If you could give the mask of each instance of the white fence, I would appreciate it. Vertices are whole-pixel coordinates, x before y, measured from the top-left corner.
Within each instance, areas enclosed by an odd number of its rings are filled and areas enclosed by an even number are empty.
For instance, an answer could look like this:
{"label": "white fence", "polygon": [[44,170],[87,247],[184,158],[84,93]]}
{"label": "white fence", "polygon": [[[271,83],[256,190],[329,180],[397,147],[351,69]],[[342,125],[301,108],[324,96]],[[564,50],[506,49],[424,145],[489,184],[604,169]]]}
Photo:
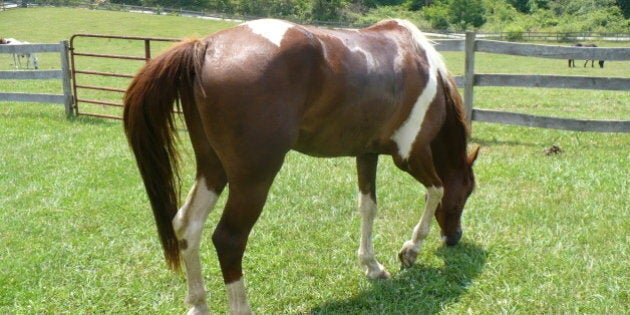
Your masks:
{"label": "white fence", "polygon": [[0,71],[0,80],[22,80],[45,79],[59,79],[62,84],[62,90],[60,94],[30,93],[0,92],[0,101],[34,102],[64,104],[66,113],[69,117],[72,113],[72,108],[73,100],[70,81],[71,75],[68,59],[68,41],[63,40],[58,44],[33,44],[11,45],[0,45],[0,54],[9,54],[13,55],[43,53],[53,53],[58,52],[60,56],[60,69],[56,70],[8,70]]}
{"label": "white fence", "polygon": [[614,90],[625,91],[630,90],[630,78],[591,77],[577,76],[516,74],[493,74],[475,73],[475,52],[558,59],[625,61],[630,61],[630,48],[601,48],[558,46],[515,43],[476,39],[475,33],[468,32],[465,40],[436,40],[438,50],[445,51],[465,51],[465,76],[457,78],[458,85],[464,87],[464,99],[469,119],[479,121],[533,127],[579,131],[604,132],[630,132],[630,120],[605,120],[569,119],[473,108],[474,86],[555,88],[605,90]]}

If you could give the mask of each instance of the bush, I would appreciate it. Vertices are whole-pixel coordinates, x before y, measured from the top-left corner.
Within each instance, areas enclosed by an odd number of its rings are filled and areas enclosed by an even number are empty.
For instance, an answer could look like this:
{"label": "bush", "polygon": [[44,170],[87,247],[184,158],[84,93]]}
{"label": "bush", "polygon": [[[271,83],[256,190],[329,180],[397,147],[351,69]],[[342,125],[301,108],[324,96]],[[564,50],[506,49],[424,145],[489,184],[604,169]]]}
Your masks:
{"label": "bush", "polygon": [[484,24],[486,20],[484,16],[485,14],[485,9],[482,0],[443,0],[437,1],[431,6],[423,8],[425,18],[431,23],[432,27],[440,29],[453,28],[461,30],[465,30],[471,28],[478,28]]}
{"label": "bush", "polygon": [[523,35],[525,31],[526,30],[522,27],[517,25],[510,25],[510,26],[505,27],[504,32],[508,34],[506,36],[509,41],[518,41],[523,40]]}

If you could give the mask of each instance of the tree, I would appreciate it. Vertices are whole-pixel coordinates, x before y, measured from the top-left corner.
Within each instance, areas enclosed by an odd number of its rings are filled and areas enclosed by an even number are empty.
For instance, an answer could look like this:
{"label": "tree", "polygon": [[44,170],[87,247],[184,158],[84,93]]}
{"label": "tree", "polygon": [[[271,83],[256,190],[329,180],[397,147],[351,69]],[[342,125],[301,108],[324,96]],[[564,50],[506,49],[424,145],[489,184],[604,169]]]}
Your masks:
{"label": "tree", "polygon": [[341,19],[342,15],[342,10],[349,4],[343,0],[313,0],[312,9],[311,13],[314,20],[329,21],[337,21]]}
{"label": "tree", "polygon": [[470,27],[477,28],[483,25],[486,21],[484,8],[481,0],[450,0],[449,9],[449,23],[457,28],[463,30]]}
{"label": "tree", "polygon": [[483,25],[486,20],[484,16],[485,12],[482,0],[441,0],[435,2],[432,6],[426,7],[423,10],[425,17],[431,24],[433,28],[444,29],[451,27],[462,30],[470,28],[477,28]]}
{"label": "tree", "polygon": [[617,3],[623,13],[623,14],[626,19],[630,19],[630,1],[626,0],[617,0]]}

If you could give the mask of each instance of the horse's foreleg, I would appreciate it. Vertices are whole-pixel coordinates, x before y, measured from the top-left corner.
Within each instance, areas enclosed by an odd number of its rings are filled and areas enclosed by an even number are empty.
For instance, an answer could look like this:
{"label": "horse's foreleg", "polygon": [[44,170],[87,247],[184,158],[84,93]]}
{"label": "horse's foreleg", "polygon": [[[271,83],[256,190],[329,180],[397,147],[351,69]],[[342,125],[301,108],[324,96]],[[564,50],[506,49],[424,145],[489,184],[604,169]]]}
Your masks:
{"label": "horse's foreleg", "polygon": [[404,243],[399,253],[399,259],[404,267],[411,267],[416,260],[424,239],[428,236],[432,220],[444,194],[444,190],[442,182],[437,174],[433,162],[432,151],[428,145],[418,145],[414,150],[409,158],[408,166],[405,170],[426,187],[427,193],[423,213],[419,222],[414,228],[411,239]]}
{"label": "horse's foreleg", "polygon": [[372,242],[372,233],[374,220],[377,210],[375,185],[376,177],[376,170],[378,159],[378,155],[357,156],[357,166],[359,189],[359,200],[358,209],[361,216],[361,237],[358,252],[358,256],[360,263],[366,267],[366,276],[371,279],[390,279],[390,275],[385,269],[375,258],[374,249]]}
{"label": "horse's foreleg", "polygon": [[441,200],[444,193],[443,187],[432,186],[427,188],[427,196],[423,214],[418,224],[414,228],[411,239],[405,242],[399,254],[399,257],[404,267],[411,267],[416,260],[422,244],[424,240],[428,235],[430,230],[430,226],[436,210]]}
{"label": "horse's foreleg", "polygon": [[14,64],[15,69],[19,69],[19,68],[21,65],[20,59],[19,55],[15,54],[12,54],[13,58]]}
{"label": "horse's foreleg", "polygon": [[192,307],[188,314],[208,314],[208,309],[205,297],[205,288],[203,280],[199,252],[202,231],[207,217],[210,212],[213,208],[218,198],[218,192],[211,189],[203,176],[198,176],[196,181],[188,196],[186,201],[173,220],[173,224],[179,243],[186,270],[188,289],[187,296],[185,302]]}

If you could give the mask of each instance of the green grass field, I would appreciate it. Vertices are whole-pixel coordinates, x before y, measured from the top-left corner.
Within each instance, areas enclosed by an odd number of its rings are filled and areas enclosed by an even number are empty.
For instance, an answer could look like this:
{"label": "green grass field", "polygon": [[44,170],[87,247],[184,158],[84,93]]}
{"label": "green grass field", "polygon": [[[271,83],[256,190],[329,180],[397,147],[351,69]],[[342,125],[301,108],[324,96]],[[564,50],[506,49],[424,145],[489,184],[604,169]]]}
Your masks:
{"label": "green grass field", "polygon": [[[378,258],[394,275],[389,281],[367,281],[356,258],[359,236],[359,217],[356,211],[356,184],[353,158],[315,159],[292,152],[275,182],[266,207],[250,238],[245,264],[250,303],[259,314],[629,314],[629,203],[630,137],[626,134],[604,134],[558,131],[474,123],[472,143],[483,147],[475,169],[479,184],[463,215],[464,237],[457,247],[442,247],[436,223],[413,268],[400,271],[396,254],[420,217],[424,191],[420,184],[395,168],[388,158],[382,158],[379,168],[379,209],[374,240]],[[166,271],[147,198],[119,122],[81,116],[67,121],[62,105],[1,102],[0,111],[0,314],[184,314],[185,277]],[[189,18],[57,8],[0,11],[0,35],[36,42],[58,42],[76,33],[177,37],[201,36],[230,24]],[[572,117],[630,120],[630,92],[484,88],[475,91],[475,106]],[[630,62],[610,62],[605,69],[568,69],[565,61],[487,55],[477,59],[482,71],[624,76],[630,73]],[[226,314],[226,298],[216,257],[209,236],[221,213],[223,197],[208,222],[201,254],[212,313]],[[33,83],[29,82],[0,82],[0,91],[54,89],[56,82]],[[184,142],[184,187],[190,183],[193,169],[191,152]],[[462,54],[447,53],[447,64],[459,75],[463,70]],[[562,154],[547,156],[541,152],[552,145],[562,147]],[[54,67],[57,56],[41,56],[43,66]],[[9,59],[0,59],[0,70],[8,68]],[[33,20],[45,20],[55,27],[40,25]]]}

